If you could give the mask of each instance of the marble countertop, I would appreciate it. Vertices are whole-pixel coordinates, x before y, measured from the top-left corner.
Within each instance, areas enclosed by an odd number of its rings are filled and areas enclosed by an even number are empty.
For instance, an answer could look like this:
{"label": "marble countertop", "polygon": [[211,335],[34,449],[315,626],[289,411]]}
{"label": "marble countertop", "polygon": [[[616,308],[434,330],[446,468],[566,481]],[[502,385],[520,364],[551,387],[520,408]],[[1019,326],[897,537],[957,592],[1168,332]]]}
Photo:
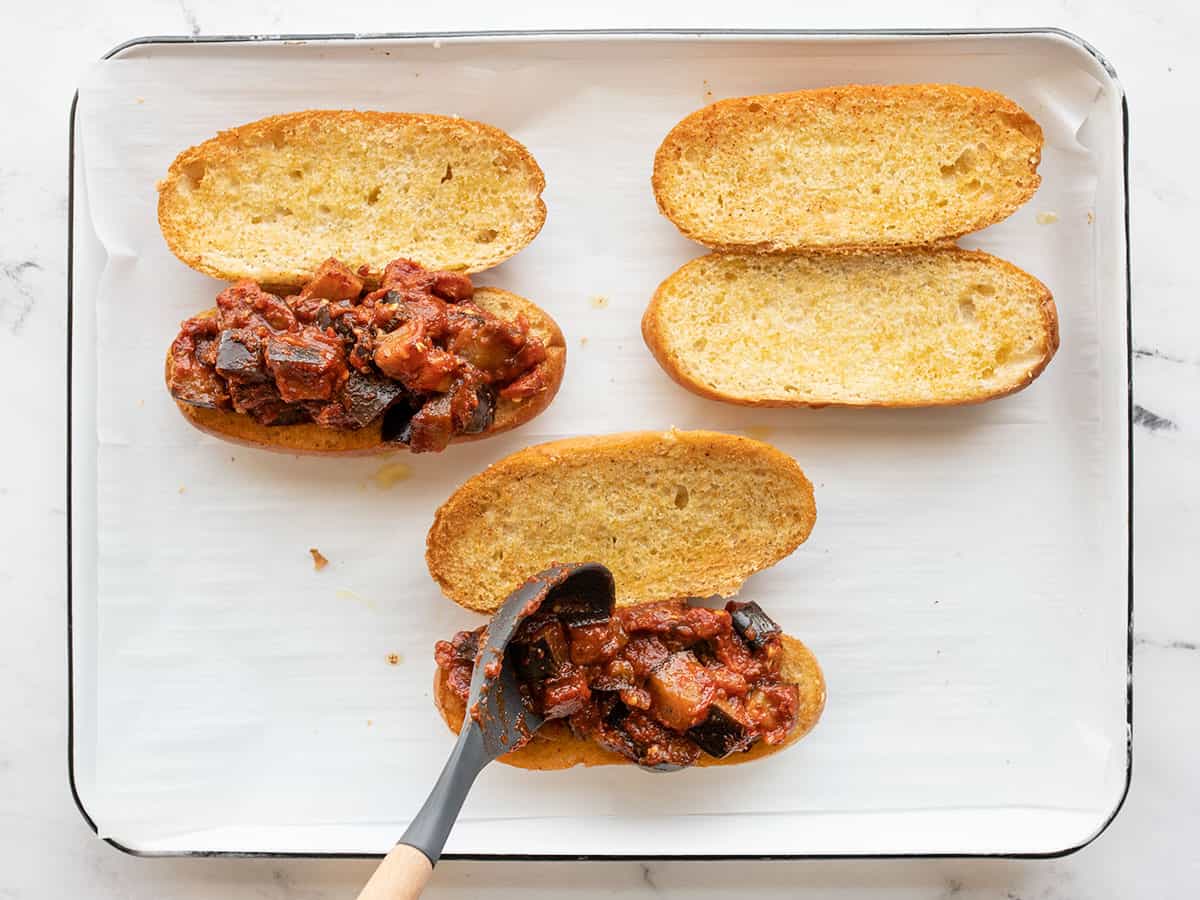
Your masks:
{"label": "marble countertop", "polygon": [[19,429],[0,451],[0,589],[6,614],[0,644],[0,898],[327,898],[352,896],[374,866],[370,861],[139,859],[127,857],[96,839],[75,809],[67,782],[64,529],[64,380],[68,106],[84,67],[115,44],[142,34],[296,33],[583,26],[900,27],[1055,25],[1080,34],[1110,57],[1128,93],[1132,121],[1131,192],[1134,296],[1136,510],[1135,766],[1131,794],[1114,824],[1090,846],[1067,858],[1043,861],[955,860],[692,863],[443,863],[428,897],[605,895],[960,898],[1015,900],[1115,897],[1191,897],[1200,878],[1200,768],[1196,764],[1200,709],[1190,690],[1200,681],[1200,615],[1196,546],[1200,489],[1200,273],[1184,263],[1200,211],[1200,194],[1188,176],[1195,154],[1200,8],[1180,0],[1149,0],[1136,10],[1114,2],[933,3],[846,3],[809,12],[797,4],[670,2],[571,9],[558,3],[425,5],[418,9],[357,3],[128,0],[120,4],[51,3],[10,5],[2,16],[11,45],[0,61],[0,92],[9,125],[0,135],[0,355],[5,385],[18,385],[17,372],[38,371],[33,384],[5,390],[5,406]]}

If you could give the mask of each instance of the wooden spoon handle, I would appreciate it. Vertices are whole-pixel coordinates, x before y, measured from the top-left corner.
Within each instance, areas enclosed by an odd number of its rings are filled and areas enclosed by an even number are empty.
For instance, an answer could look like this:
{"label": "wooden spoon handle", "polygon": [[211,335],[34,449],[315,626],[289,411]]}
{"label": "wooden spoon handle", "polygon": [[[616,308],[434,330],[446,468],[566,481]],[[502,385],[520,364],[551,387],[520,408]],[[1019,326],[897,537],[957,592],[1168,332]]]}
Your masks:
{"label": "wooden spoon handle", "polygon": [[420,896],[432,874],[433,864],[420,850],[406,844],[397,844],[387,855],[358,896],[358,900],[414,900]]}

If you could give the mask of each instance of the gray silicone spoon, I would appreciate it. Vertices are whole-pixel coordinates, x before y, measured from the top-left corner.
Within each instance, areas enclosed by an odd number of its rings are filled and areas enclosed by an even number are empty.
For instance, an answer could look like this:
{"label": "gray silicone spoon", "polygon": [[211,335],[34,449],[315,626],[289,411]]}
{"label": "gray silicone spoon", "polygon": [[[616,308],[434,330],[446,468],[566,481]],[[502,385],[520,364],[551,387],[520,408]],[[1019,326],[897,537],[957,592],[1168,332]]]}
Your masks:
{"label": "gray silicone spoon", "polygon": [[522,620],[549,603],[567,623],[581,624],[609,619],[616,599],[610,570],[596,562],[552,567],[531,579],[507,597],[487,627],[485,642],[476,659],[464,721],[456,743],[434,788],[398,843],[385,858],[359,895],[358,900],[405,900],[419,896],[429,878],[468,793],[479,773],[489,762],[527,742],[545,721],[527,708],[522,698],[514,665],[506,651],[511,638]]}

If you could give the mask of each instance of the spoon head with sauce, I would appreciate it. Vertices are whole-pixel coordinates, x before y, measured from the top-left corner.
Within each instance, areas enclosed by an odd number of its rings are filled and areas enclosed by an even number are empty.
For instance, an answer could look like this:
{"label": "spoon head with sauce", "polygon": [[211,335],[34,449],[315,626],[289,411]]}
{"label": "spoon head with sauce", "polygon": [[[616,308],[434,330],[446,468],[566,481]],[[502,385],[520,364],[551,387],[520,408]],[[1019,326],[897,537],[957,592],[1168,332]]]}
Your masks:
{"label": "spoon head with sauce", "polygon": [[427,800],[359,898],[415,897],[440,855],[470,789],[479,773],[490,761],[527,743],[546,720],[532,709],[523,690],[517,665],[508,647],[523,621],[544,608],[566,623],[585,624],[609,619],[616,601],[612,575],[603,565],[587,563],[552,567],[527,581],[507,598],[488,625],[473,669],[466,717],[450,756]]}
{"label": "spoon head with sauce", "polygon": [[597,562],[552,567],[533,577],[510,595],[495,614],[487,627],[472,676],[465,728],[479,728],[484,750],[491,760],[526,744],[545,721],[530,708],[523,693],[509,645],[522,622],[543,608],[552,609],[561,619],[579,624],[611,618],[615,602],[614,581],[608,569]]}

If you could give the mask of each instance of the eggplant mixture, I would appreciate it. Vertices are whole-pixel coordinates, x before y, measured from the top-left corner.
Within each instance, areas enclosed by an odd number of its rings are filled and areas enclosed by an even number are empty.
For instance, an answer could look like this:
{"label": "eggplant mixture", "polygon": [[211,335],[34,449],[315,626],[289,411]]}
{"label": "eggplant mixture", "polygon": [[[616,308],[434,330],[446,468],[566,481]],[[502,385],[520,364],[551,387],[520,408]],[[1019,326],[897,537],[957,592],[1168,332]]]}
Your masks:
{"label": "eggplant mixture", "polygon": [[[573,734],[651,769],[672,770],[696,764],[702,753],[718,759],[745,750],[760,740],[772,745],[782,743],[796,726],[799,698],[798,686],[781,680],[782,648],[779,627],[754,603],[729,602],[723,611],[694,607],[681,600],[618,608],[609,618],[559,602],[553,610],[538,611],[525,620],[514,635],[508,650],[530,709],[546,718],[566,719]],[[436,664],[446,672],[449,689],[466,703],[483,627],[436,644]]]}
{"label": "eggplant mixture", "polygon": [[428,270],[405,258],[387,265],[378,290],[364,293],[363,268],[357,274],[336,259],[329,259],[297,295],[280,298],[248,279],[231,285],[218,296],[216,314],[186,319],[171,347],[168,385],[174,399],[185,403],[245,414],[262,425],[279,426],[311,422],[329,429],[356,430],[382,418],[383,440],[407,445],[414,452],[441,451],[455,435],[480,433],[492,425],[497,397],[520,401],[547,389],[541,364],[547,351],[523,317],[505,322],[473,303],[473,284],[465,274]]}

